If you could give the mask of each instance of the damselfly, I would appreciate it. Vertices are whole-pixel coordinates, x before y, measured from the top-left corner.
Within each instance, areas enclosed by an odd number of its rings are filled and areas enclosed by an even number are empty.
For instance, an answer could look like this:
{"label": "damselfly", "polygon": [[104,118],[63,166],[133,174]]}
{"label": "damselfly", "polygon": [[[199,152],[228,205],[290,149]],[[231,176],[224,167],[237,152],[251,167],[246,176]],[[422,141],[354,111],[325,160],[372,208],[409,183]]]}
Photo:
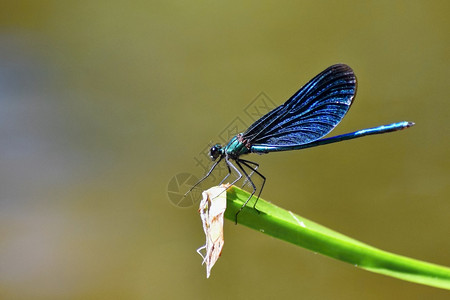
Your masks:
{"label": "damselfly", "polygon": [[[229,172],[221,182],[222,183],[229,177],[232,171],[236,172],[237,178],[230,184],[234,184],[244,176],[251,186],[253,190],[250,196],[236,214],[236,221],[238,215],[255,193],[257,189],[251,178],[253,173],[261,177],[263,181],[256,200],[253,206],[254,209],[263,189],[266,179],[258,170],[259,164],[241,158],[242,155],[253,153],[263,154],[273,152],[295,150],[318,146],[371,135],[395,131],[411,127],[414,123],[405,121],[361,130],[333,137],[320,139],[332,130],[342,119],[348,111],[355,97],[357,84],[355,75],[352,69],[344,64],[336,64],[326,69],[311,80],[283,104],[266,114],[249,127],[246,131],[235,136],[224,146],[217,144],[212,147],[209,152],[211,159],[215,162],[205,176],[190,189],[186,194],[208,177],[219,163],[224,159]],[[247,172],[244,167],[248,168]]]}

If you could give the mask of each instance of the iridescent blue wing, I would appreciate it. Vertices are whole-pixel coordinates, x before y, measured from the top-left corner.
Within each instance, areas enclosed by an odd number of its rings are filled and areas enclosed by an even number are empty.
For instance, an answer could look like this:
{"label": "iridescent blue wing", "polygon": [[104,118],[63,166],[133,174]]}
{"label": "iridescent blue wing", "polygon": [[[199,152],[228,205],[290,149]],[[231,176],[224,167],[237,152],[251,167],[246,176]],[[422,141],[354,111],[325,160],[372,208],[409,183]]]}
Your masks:
{"label": "iridescent blue wing", "polygon": [[338,64],[329,67],[314,78],[304,86],[288,100],[282,105],[269,112],[249,127],[242,135],[243,140],[253,145],[260,145],[283,146],[307,144],[319,139],[329,133],[342,119],[350,108],[356,92],[356,78],[351,68],[344,64]]}

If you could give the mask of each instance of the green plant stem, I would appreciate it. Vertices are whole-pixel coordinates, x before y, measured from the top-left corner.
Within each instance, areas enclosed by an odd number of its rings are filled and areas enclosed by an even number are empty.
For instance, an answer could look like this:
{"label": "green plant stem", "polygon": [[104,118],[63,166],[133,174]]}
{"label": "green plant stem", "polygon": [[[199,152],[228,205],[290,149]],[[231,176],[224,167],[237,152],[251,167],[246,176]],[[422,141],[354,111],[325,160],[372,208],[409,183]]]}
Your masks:
{"label": "green plant stem", "polygon": [[[354,265],[363,269],[408,281],[445,289],[450,289],[450,268],[405,257],[378,249],[341,234],[274,205],[262,199],[258,199],[257,210],[253,209],[253,204],[256,199],[254,196],[238,216],[237,222],[241,224],[277,238],[305,248]],[[227,208],[224,216],[235,223],[235,215],[249,196],[248,192],[233,186],[227,190]]]}

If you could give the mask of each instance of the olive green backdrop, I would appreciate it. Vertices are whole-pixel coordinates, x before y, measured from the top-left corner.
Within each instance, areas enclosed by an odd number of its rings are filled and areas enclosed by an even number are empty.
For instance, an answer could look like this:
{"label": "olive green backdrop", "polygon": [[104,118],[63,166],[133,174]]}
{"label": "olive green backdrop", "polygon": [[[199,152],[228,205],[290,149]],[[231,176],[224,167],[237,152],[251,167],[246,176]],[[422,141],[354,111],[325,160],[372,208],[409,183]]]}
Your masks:
{"label": "olive green backdrop", "polygon": [[187,208],[174,205],[168,194],[171,179],[181,172],[201,176],[203,171],[196,161],[212,142],[219,141],[237,116],[249,125],[245,109],[261,94],[280,105],[308,80],[333,63],[349,63],[359,79],[358,93],[353,107],[333,135],[402,120],[415,121],[417,126],[404,131],[300,151],[248,157],[258,162],[268,179],[263,198],[340,232],[379,248],[450,267],[450,129],[450,6],[448,1],[273,1],[221,2],[115,1],[1,1],[0,10],[0,293],[1,299],[266,299],[272,298],[337,299],[445,299],[449,292],[373,274],[227,222],[225,226],[225,248],[208,281],[196,249],[205,242],[196,203]]}

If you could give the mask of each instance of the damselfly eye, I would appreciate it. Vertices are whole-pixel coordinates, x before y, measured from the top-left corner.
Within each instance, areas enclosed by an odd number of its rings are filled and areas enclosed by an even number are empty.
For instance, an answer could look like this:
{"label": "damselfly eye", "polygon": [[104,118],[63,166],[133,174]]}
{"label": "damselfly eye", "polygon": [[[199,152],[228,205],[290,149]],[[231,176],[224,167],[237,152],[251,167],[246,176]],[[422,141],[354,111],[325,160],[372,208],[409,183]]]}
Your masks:
{"label": "damselfly eye", "polygon": [[218,144],[217,144],[212,147],[211,146],[210,152],[210,156],[211,160],[215,160],[220,156],[222,151],[221,152],[222,147]]}

